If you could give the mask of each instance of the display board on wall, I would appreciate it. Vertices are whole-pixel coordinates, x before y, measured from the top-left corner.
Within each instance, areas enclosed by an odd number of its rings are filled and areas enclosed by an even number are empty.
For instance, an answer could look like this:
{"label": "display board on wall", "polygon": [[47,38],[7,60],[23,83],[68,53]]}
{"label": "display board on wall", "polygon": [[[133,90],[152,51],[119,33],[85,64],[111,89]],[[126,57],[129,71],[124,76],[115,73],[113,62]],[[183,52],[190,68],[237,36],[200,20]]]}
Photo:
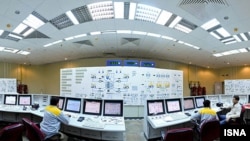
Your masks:
{"label": "display board on wall", "polygon": [[179,98],[183,97],[183,72],[178,70],[169,70],[165,69],[133,67],[110,66],[108,67],[89,67],[73,68],[61,69],[60,76],[60,96],[69,96],[87,98],[114,99],[123,99],[125,105],[143,105],[145,99],[154,99],[175,98]]}
{"label": "display board on wall", "polygon": [[17,81],[16,79],[8,78],[0,78],[0,94],[17,94]]}
{"label": "display board on wall", "polygon": [[225,94],[250,94],[250,79],[240,79],[236,80],[224,80],[224,88]]}

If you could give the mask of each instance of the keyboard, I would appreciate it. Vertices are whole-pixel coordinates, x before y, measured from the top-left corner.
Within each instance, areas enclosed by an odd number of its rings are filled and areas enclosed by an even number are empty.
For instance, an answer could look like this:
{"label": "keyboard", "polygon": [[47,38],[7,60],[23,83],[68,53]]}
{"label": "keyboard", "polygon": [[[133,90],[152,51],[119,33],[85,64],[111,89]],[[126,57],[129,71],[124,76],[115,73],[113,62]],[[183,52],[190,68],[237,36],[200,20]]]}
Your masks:
{"label": "keyboard", "polygon": [[84,120],[83,121],[82,123],[84,124],[81,126],[87,127],[99,129],[103,129],[105,126],[105,124],[100,122],[100,121],[93,120],[89,118],[88,118]]}
{"label": "keyboard", "polygon": [[183,113],[172,113],[167,115],[169,116],[174,120],[179,120],[184,119],[189,117],[185,114]]}

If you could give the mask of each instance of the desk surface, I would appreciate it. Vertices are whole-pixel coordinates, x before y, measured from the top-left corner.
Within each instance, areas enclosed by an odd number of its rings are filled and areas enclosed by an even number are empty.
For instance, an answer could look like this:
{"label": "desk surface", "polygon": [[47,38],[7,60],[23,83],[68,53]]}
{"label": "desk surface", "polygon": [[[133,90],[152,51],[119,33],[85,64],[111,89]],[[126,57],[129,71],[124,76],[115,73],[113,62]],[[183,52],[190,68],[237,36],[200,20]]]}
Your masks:
{"label": "desk surface", "polygon": [[[71,126],[79,128],[92,130],[103,131],[121,132],[125,131],[125,124],[124,117],[113,117],[101,116],[97,116],[81,114],[74,113],[68,112],[63,111],[63,112],[71,115],[71,117],[68,125]],[[43,117],[44,113],[43,109],[45,108],[43,107],[41,107],[37,110],[31,110],[31,107],[29,106],[28,105],[26,110],[23,110],[23,106],[11,105],[0,105],[0,111],[10,112],[15,113],[27,113],[42,117]],[[104,128],[96,128],[83,126],[83,122],[81,122],[77,121],[79,117],[92,118],[93,118],[97,121],[102,122],[100,123],[104,124]]]}

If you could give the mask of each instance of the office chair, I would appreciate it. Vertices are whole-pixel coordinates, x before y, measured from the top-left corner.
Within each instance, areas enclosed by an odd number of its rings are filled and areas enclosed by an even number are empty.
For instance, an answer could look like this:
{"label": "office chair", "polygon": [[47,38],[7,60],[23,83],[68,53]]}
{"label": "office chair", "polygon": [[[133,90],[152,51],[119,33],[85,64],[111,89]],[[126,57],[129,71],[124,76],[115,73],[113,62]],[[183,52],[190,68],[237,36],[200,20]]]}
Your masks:
{"label": "office chair", "polygon": [[0,141],[22,141],[22,134],[24,130],[24,125],[20,123],[16,123],[16,124],[9,125],[4,127],[4,128],[0,130]]}
{"label": "office chair", "polygon": [[179,128],[175,129],[171,129],[166,131],[161,131],[161,140],[164,141],[179,141],[183,140],[188,141],[193,141],[193,129],[191,128]]}
{"label": "office chair", "polygon": [[211,120],[206,122],[205,122],[200,129],[199,133],[198,131],[199,136],[199,140],[202,141],[212,141],[219,138],[220,136],[220,124],[218,120]]}
{"label": "office chair", "polygon": [[25,127],[26,133],[26,137],[31,141],[60,141],[60,136],[62,135],[58,134],[57,134],[51,137],[52,138],[45,139],[45,134],[41,132],[41,131],[37,125],[33,122],[26,118],[22,118],[22,121]]}
{"label": "office chair", "polygon": [[246,124],[246,122],[244,118],[244,117],[246,110],[245,106],[243,105],[242,104],[241,114],[240,112],[240,117],[236,118],[230,118],[228,124],[231,125],[239,125]]}

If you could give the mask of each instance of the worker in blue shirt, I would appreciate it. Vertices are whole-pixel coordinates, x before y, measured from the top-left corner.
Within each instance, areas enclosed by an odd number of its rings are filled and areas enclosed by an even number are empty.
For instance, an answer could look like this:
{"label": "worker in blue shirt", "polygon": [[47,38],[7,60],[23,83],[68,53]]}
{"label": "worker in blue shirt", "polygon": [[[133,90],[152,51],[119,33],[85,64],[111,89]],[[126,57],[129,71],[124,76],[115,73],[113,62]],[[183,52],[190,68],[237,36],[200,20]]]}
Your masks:
{"label": "worker in blue shirt", "polygon": [[51,97],[50,101],[50,105],[46,106],[44,110],[44,116],[42,122],[40,124],[40,129],[45,135],[45,139],[52,138],[53,138],[54,135],[61,135],[61,141],[64,137],[64,135],[63,134],[59,132],[61,122],[65,124],[68,124],[69,122],[69,116],[65,115],[58,107],[59,102],[59,98],[57,97]]}

